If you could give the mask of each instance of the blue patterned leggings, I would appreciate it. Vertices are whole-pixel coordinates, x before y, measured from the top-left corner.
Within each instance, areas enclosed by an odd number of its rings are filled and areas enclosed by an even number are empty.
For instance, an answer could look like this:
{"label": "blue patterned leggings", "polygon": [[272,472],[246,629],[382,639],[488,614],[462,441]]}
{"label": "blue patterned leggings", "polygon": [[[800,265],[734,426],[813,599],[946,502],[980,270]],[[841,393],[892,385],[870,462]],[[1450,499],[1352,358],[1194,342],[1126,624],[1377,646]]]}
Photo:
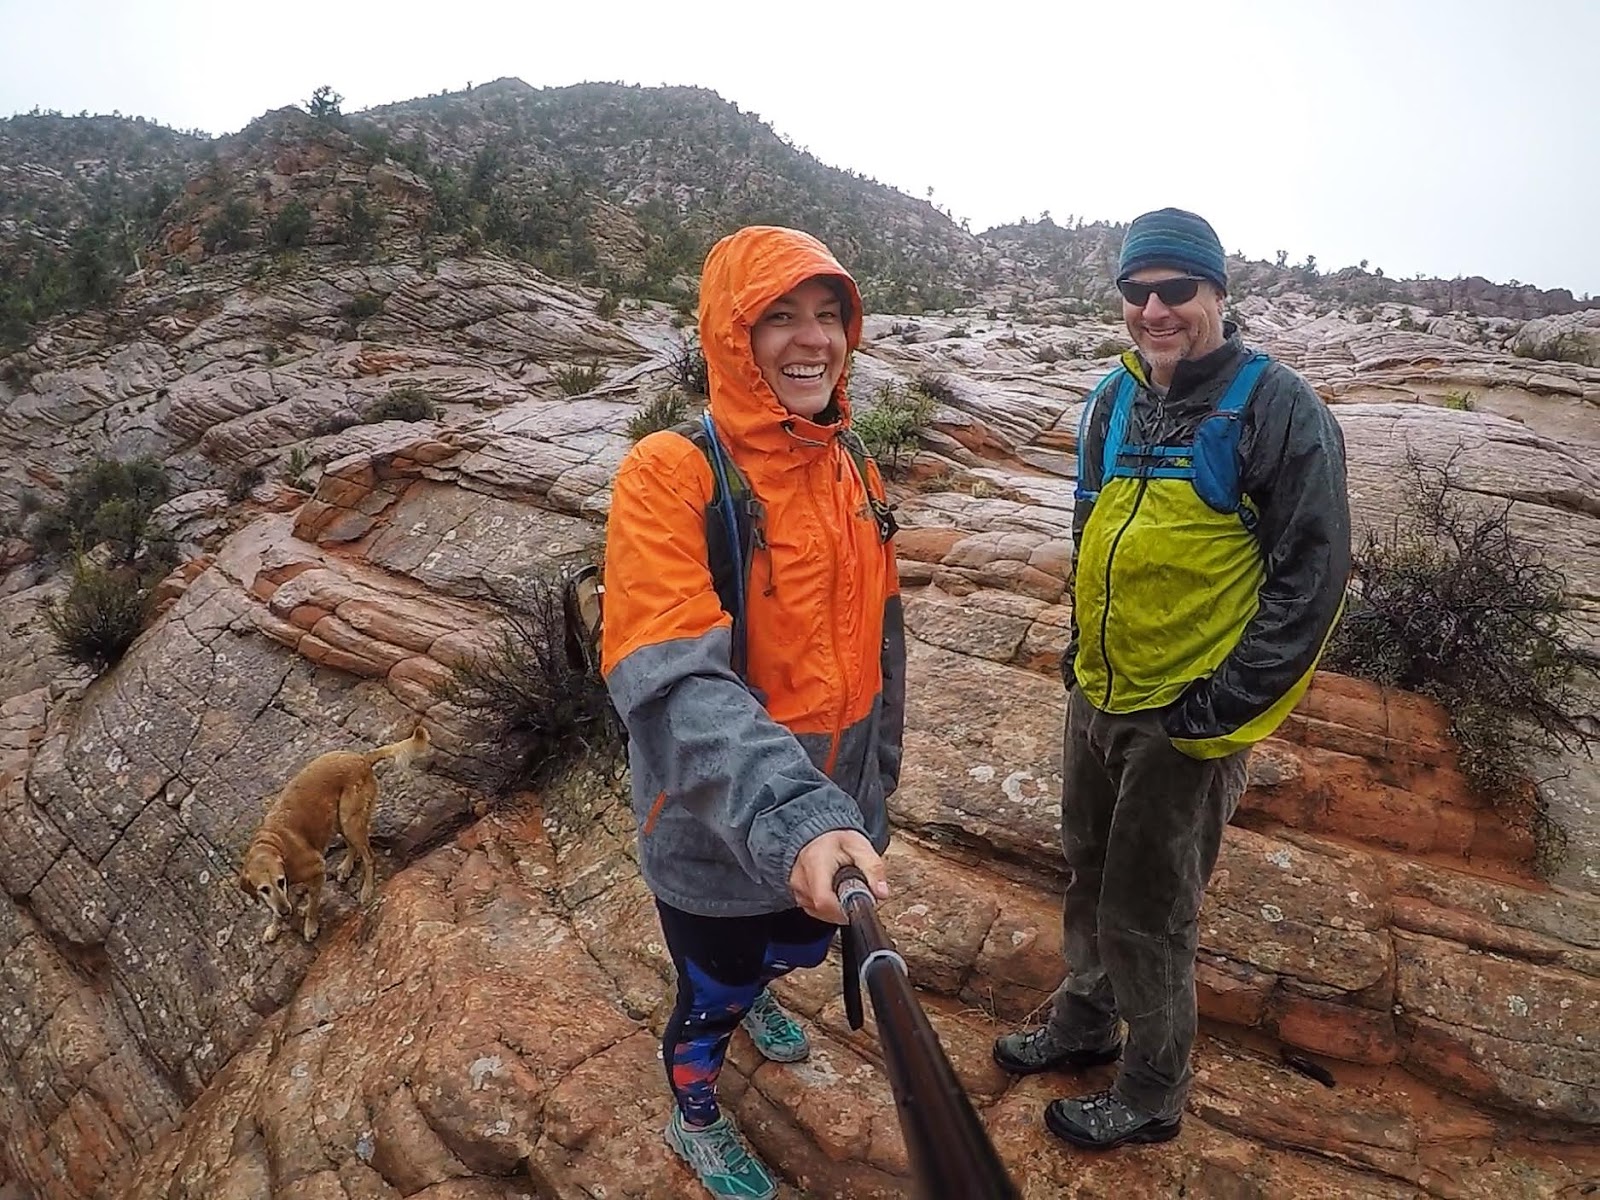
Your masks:
{"label": "blue patterned leggings", "polygon": [[663,1060],[669,1084],[686,1123],[701,1127],[719,1119],[716,1084],[732,1034],[763,988],[794,968],[817,966],[824,960],[838,927],[812,917],[799,908],[751,917],[704,917],[657,902],[664,938],[678,973],[676,1004],[663,1033]]}

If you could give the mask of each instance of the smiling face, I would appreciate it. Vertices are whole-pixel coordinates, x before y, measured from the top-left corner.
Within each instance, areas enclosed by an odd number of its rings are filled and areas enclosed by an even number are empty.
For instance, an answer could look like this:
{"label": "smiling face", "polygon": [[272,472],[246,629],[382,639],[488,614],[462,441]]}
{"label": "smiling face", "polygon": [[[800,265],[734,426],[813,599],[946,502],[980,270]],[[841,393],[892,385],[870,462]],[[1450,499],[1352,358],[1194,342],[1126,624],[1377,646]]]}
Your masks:
{"label": "smiling face", "polygon": [[[1191,299],[1171,307],[1153,292],[1143,306],[1136,306],[1124,298],[1123,309],[1126,324],[1133,341],[1150,366],[1154,382],[1163,387],[1169,386],[1178,363],[1187,359],[1198,359],[1222,346],[1225,340],[1223,328],[1223,292],[1209,281],[1202,281]],[[1185,278],[1183,271],[1162,267],[1150,267],[1132,273],[1127,278],[1136,283],[1156,283],[1162,280]]]}
{"label": "smiling face", "polygon": [[754,361],[783,408],[796,415],[812,419],[826,408],[843,373],[847,354],[846,312],[834,288],[819,276],[805,281],[769,305],[752,328],[751,345]]}

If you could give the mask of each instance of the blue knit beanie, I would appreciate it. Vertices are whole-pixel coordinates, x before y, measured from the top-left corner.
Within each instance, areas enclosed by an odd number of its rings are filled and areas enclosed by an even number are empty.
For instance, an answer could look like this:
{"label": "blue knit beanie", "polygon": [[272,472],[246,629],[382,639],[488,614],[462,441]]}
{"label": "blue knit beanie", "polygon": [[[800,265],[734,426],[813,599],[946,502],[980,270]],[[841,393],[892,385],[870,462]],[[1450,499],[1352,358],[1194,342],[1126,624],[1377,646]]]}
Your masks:
{"label": "blue knit beanie", "polygon": [[1146,267],[1170,267],[1209,280],[1225,292],[1227,284],[1225,253],[1218,237],[1208,222],[1194,213],[1170,207],[1143,214],[1135,219],[1128,228],[1121,250],[1118,272],[1119,280]]}

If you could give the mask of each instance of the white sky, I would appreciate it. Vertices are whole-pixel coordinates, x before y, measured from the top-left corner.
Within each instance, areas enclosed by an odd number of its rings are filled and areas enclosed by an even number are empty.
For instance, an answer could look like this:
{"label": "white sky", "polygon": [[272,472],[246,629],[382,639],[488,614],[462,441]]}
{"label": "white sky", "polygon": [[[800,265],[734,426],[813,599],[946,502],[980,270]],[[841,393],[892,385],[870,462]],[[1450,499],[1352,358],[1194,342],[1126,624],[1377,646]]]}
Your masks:
{"label": "white sky", "polygon": [[1228,248],[1269,260],[1278,248],[1330,269],[1367,259],[1393,276],[1478,274],[1600,294],[1600,107],[1595,88],[1600,41],[1600,0],[1137,0],[962,3],[711,4],[682,0],[433,0],[268,0],[0,0],[0,116],[34,107],[144,115],[178,127],[230,133],[270,108],[303,101],[323,82],[344,94],[346,112],[512,75],[538,87],[590,80],[701,85],[719,92],[833,166],[849,167],[943,206],[978,229],[1042,212],[1120,220],[1168,203],[1196,209],[1210,219]]}

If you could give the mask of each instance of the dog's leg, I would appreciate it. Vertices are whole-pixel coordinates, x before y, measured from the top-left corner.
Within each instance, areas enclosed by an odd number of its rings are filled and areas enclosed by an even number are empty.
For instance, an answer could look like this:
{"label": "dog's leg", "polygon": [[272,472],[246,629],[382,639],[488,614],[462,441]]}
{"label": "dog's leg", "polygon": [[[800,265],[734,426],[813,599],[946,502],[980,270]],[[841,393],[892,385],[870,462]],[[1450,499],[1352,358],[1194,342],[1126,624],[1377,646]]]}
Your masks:
{"label": "dog's leg", "polygon": [[320,913],[322,894],[326,876],[319,863],[312,879],[308,881],[309,890],[307,907],[303,927],[303,937],[308,942],[315,941],[320,929]]}
{"label": "dog's leg", "polygon": [[335,870],[335,880],[342,885],[348,881],[354,870],[357,860],[356,854],[347,845],[342,858]]}
{"label": "dog's leg", "polygon": [[276,940],[281,930],[280,922],[278,917],[275,913],[270,916],[268,925],[264,933],[262,940],[264,944],[270,944]]}
{"label": "dog's leg", "polygon": [[369,772],[365,778],[347,788],[340,799],[340,823],[352,860],[359,860],[362,871],[359,899],[362,904],[370,902],[374,889],[374,860],[369,840],[371,815],[377,792],[376,779]]}

